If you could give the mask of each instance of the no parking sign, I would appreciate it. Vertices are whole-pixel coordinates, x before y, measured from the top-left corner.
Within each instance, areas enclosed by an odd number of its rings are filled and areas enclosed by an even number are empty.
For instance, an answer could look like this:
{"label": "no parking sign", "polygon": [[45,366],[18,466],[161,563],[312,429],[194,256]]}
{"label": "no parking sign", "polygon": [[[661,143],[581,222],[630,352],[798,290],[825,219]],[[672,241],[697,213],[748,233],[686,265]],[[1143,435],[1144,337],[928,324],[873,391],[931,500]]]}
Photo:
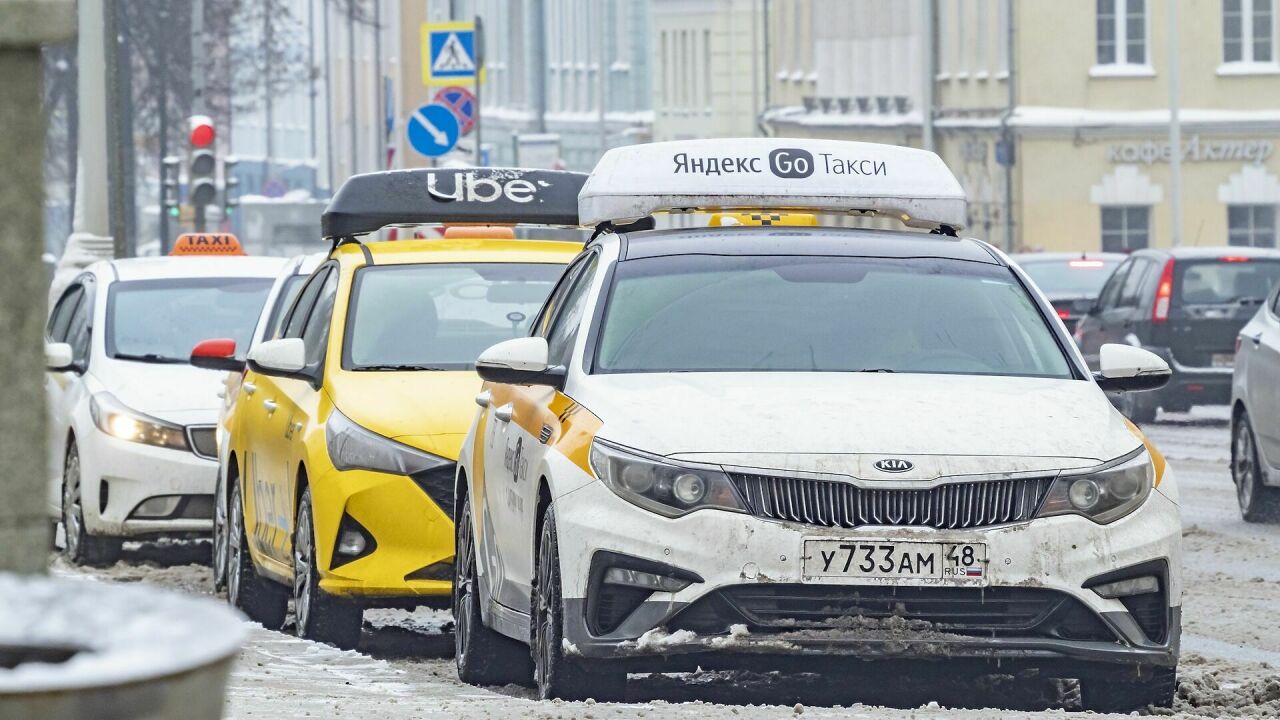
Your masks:
{"label": "no parking sign", "polygon": [[476,97],[469,89],[457,86],[450,86],[440,90],[434,95],[433,103],[445,106],[451,110],[457,118],[460,126],[460,134],[465,135],[470,133],[475,124],[477,105]]}

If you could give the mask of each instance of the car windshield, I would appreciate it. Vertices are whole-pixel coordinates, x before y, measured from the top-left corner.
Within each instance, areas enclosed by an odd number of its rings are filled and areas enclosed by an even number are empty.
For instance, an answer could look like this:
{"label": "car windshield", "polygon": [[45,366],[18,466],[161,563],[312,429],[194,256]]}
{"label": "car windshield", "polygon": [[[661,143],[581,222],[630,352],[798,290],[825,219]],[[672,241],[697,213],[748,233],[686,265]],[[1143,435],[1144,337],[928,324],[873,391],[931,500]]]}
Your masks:
{"label": "car windshield", "polygon": [[352,370],[438,369],[443,370],[472,369],[480,352],[497,342],[528,334],[529,326],[564,269],[562,264],[479,263],[475,264],[428,264],[367,267],[358,271],[351,299],[343,367]]}
{"label": "car windshield", "polygon": [[195,344],[209,338],[232,338],[241,350],[247,346],[273,280],[268,278],[222,277],[218,278],[175,278],[118,282],[111,285],[108,298],[105,340],[107,355],[117,359],[161,363],[186,363]]}
{"label": "car windshield", "polygon": [[637,259],[618,263],[599,342],[596,369],[602,372],[739,371],[850,371],[1072,377],[1072,370],[1040,311],[1007,267],[983,263],[942,259],[892,259],[839,257],[717,256],[692,255]]}
{"label": "car windshield", "polygon": [[1096,298],[1104,285],[1118,265],[1120,261],[1095,259],[1076,259],[1074,260],[1029,260],[1019,261],[1020,266],[1040,289],[1047,295],[1073,295],[1084,297]]}
{"label": "car windshield", "polygon": [[1280,260],[1249,259],[1232,257],[1222,260],[1179,262],[1175,263],[1176,296],[1181,305],[1230,304],[1245,301],[1259,302],[1264,300],[1280,278]]}

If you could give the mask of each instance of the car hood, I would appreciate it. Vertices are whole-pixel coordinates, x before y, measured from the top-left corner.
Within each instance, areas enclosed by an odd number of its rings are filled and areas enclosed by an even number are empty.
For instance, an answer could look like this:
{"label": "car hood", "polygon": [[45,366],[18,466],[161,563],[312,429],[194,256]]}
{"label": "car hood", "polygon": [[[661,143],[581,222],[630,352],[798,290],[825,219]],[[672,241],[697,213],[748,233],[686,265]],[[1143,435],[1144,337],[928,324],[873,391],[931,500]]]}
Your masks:
{"label": "car hood", "polygon": [[333,376],[328,389],[335,407],[356,423],[383,436],[393,438],[432,453],[455,459],[460,445],[477,411],[474,398],[481,388],[481,381],[474,371],[461,371],[343,372]]}
{"label": "car hood", "polygon": [[[925,479],[946,475],[1047,470],[1090,466],[1118,457],[1138,447],[1141,441],[1092,381],[946,375],[865,373],[679,373],[588,375],[575,390],[578,400],[603,421],[598,437],[659,455],[744,467],[835,473],[865,478]],[[910,472],[889,474],[873,469],[876,459],[904,458],[916,465]]]}
{"label": "car hood", "polygon": [[94,372],[103,387],[127,407],[161,419],[184,424],[215,422],[223,402],[217,394],[225,388],[226,372],[198,368],[185,364],[156,364],[108,359]]}

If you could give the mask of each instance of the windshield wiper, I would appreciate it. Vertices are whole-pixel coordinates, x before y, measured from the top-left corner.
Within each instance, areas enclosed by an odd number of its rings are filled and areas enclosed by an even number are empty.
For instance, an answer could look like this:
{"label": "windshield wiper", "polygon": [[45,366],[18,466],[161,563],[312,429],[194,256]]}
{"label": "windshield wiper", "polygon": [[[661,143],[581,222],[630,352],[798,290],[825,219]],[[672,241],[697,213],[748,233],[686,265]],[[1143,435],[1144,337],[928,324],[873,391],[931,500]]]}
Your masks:
{"label": "windshield wiper", "polygon": [[447,368],[422,364],[379,364],[377,365],[364,365],[352,369],[356,371],[445,371]]}
{"label": "windshield wiper", "polygon": [[896,371],[892,369],[884,368],[868,368],[864,369],[860,369],[853,372],[866,373],[895,373]]}
{"label": "windshield wiper", "polygon": [[157,364],[183,364],[190,361],[184,358],[174,358],[153,353],[133,354],[123,353],[115,353],[112,358],[123,360]]}

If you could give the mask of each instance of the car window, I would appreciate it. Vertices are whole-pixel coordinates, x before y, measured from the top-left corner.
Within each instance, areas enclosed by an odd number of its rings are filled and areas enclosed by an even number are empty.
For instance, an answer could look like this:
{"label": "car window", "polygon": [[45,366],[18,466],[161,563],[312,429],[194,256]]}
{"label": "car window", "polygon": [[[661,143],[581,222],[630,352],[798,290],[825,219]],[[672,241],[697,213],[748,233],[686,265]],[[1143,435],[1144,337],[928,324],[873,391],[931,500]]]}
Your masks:
{"label": "car window", "polygon": [[1121,307],[1137,307],[1140,303],[1140,293],[1153,263],[1142,259],[1135,259],[1126,277],[1120,292],[1120,296],[1117,305]]}
{"label": "car window", "polygon": [[551,319],[563,301],[564,297],[569,291],[586,264],[589,258],[585,256],[581,256],[571,264],[558,281],[545,304],[541,309],[533,326],[535,335],[546,337]]}
{"label": "car window", "polygon": [[292,275],[284,280],[275,302],[267,319],[263,335],[264,340],[274,339],[279,334],[286,313],[298,295],[307,277],[306,275]]}
{"label": "car window", "polygon": [[1074,373],[1043,312],[1008,267],[940,258],[899,259],[848,257],[676,255],[628,260],[616,265],[596,353],[598,372],[845,372],[858,371],[1022,376],[1072,378]]}
{"label": "car window", "polygon": [[91,332],[91,315],[92,303],[87,301],[88,295],[83,294],[81,301],[77,303],[67,328],[65,341],[72,346],[74,364],[80,367],[85,367],[89,361]]}
{"label": "car window", "polygon": [[1274,314],[1278,317],[1280,317],[1280,289],[1278,288],[1273,297],[1271,305]]}
{"label": "car window", "polygon": [[599,255],[593,254],[585,263],[580,274],[576,277],[559,305],[550,317],[548,331],[546,336],[548,345],[548,361],[550,365],[567,366],[570,358],[586,305],[586,297],[595,273]]}
{"label": "car window", "polygon": [[247,347],[271,286],[271,278],[233,277],[186,277],[114,282],[108,292],[104,338],[107,355],[113,358],[138,362],[165,363],[188,363],[192,348],[198,343],[209,338],[228,338],[234,340],[237,347]]}
{"label": "car window", "polygon": [[46,333],[50,342],[58,343],[66,341],[67,329],[76,308],[84,294],[84,286],[76,284],[66,290],[56,304],[47,324]]}
{"label": "car window", "polygon": [[1280,261],[1268,259],[1229,258],[1203,261],[1178,262],[1175,266],[1175,299],[1181,305],[1234,304],[1247,299],[1259,304],[1280,280]]}
{"label": "car window", "polygon": [[1107,259],[1086,259],[1056,260],[1020,260],[1018,264],[1044,293],[1051,296],[1071,295],[1085,297],[1097,297],[1104,285],[1118,265],[1119,261]]}
{"label": "car window", "polygon": [[330,270],[325,279],[304,330],[302,337],[306,351],[306,363],[308,367],[317,367],[324,361],[324,353],[329,335],[330,322],[336,298],[338,279],[338,273]]}
{"label": "car window", "polygon": [[301,338],[309,315],[324,282],[332,268],[325,267],[310,277],[307,283],[300,292],[294,304],[282,324],[282,330],[278,336],[282,338]]}
{"label": "car window", "polygon": [[528,335],[532,320],[565,268],[557,263],[424,263],[409,265],[386,265],[360,268],[355,275],[344,335],[343,368],[348,370],[391,371],[410,369],[472,370],[480,353],[498,342]]}
{"label": "car window", "polygon": [[1099,298],[1099,307],[1105,309],[1116,306],[1118,304],[1121,288],[1129,271],[1134,264],[1134,260],[1130,259],[1125,261],[1115,272],[1107,282]]}

